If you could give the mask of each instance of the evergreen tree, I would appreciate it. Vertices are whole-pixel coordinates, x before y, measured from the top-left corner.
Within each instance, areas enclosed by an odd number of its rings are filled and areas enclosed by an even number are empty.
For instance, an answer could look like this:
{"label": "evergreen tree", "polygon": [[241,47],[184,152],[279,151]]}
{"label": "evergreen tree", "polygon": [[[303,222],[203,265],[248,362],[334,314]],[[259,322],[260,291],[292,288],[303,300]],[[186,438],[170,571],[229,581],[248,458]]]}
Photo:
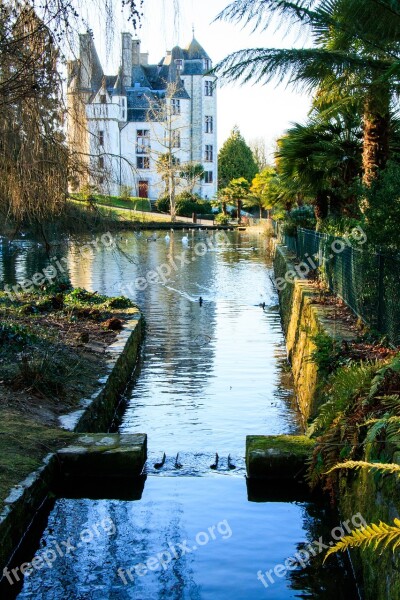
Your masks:
{"label": "evergreen tree", "polygon": [[243,178],[250,182],[254,178],[258,170],[251,149],[246,143],[237,126],[235,126],[230,135],[223,145],[218,155],[219,169],[218,183],[220,188],[224,188],[234,179]]}

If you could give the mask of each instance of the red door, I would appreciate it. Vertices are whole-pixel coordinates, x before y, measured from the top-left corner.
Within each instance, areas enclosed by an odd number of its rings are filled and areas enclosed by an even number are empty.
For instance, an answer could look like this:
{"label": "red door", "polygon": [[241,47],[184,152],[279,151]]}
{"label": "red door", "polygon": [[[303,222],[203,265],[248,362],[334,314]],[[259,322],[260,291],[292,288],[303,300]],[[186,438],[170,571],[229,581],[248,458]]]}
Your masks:
{"label": "red door", "polygon": [[142,198],[148,198],[149,196],[149,185],[148,181],[142,180],[140,181],[139,182],[139,197]]}

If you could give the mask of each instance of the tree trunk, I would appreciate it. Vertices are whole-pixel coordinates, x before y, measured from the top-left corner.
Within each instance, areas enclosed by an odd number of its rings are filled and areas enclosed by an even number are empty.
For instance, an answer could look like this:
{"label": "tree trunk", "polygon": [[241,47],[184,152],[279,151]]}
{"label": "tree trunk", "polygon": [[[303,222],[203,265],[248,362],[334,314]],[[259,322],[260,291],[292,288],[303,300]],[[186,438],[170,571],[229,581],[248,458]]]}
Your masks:
{"label": "tree trunk", "polygon": [[385,168],[389,155],[389,132],[390,128],[389,95],[388,91],[382,92],[382,89],[378,89],[372,88],[369,93],[365,101],[363,119],[364,123],[363,132],[363,183],[368,186],[373,182],[379,171]]}
{"label": "tree trunk", "polygon": [[243,200],[239,199],[237,201],[237,213],[238,223],[241,223],[241,213],[242,201]]}
{"label": "tree trunk", "polygon": [[226,202],[223,201],[222,204],[222,211],[225,216],[227,216],[227,206]]}
{"label": "tree trunk", "polygon": [[328,194],[324,191],[320,191],[317,195],[315,200],[314,211],[317,222],[317,228],[316,226],[317,232],[321,227],[322,222],[328,215]]}

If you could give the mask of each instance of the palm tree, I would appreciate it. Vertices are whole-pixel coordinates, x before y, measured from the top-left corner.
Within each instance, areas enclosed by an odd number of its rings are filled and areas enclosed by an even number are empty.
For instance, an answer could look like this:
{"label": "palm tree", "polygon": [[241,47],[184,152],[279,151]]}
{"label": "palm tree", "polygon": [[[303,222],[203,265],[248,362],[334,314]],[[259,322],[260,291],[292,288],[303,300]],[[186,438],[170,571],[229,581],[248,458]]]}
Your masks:
{"label": "palm tree", "polygon": [[344,212],[351,215],[355,212],[355,196],[353,187],[361,172],[361,141],[362,135],[360,118],[354,110],[327,118],[316,110],[305,125],[295,124],[278,141],[276,156],[278,172],[286,179],[290,179],[296,183],[296,187],[303,197],[308,197],[315,206],[315,215],[319,224],[327,215],[329,207],[333,213]]}
{"label": "palm tree", "polygon": [[241,209],[243,201],[248,197],[250,188],[250,184],[245,178],[241,177],[236,179],[232,179],[224,190],[224,196],[232,202],[236,202],[237,208],[237,213],[238,223],[242,222],[241,221]]}
{"label": "palm tree", "polygon": [[305,4],[302,0],[235,0],[216,18],[253,25],[254,29],[266,30],[276,16],[280,17],[281,24],[290,28],[294,23],[310,30],[314,43],[314,47],[285,49],[261,48],[242,50],[229,55],[216,66],[215,70],[227,81],[253,81],[265,83],[275,79],[279,82],[286,80],[307,90],[330,90],[331,99],[342,104],[344,100],[362,106],[363,120],[363,180],[369,186],[379,170],[385,167],[389,155],[390,103],[399,86],[400,80],[400,9],[393,8],[392,0],[311,0]]}

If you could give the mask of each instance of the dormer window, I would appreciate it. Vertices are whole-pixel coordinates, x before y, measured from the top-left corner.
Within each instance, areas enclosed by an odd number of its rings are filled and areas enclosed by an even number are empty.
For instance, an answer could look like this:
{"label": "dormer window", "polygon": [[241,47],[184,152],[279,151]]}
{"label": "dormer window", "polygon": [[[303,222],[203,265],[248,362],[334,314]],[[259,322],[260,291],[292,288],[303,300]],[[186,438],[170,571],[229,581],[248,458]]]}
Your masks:
{"label": "dormer window", "polygon": [[102,104],[106,104],[106,96],[105,94],[101,94],[100,97],[100,103]]}
{"label": "dormer window", "polygon": [[183,66],[183,60],[181,59],[175,59],[175,61],[176,67],[178,71],[182,70]]}
{"label": "dormer window", "polygon": [[211,60],[207,58],[207,59],[204,60],[204,67],[206,71],[210,70],[211,68]]}

